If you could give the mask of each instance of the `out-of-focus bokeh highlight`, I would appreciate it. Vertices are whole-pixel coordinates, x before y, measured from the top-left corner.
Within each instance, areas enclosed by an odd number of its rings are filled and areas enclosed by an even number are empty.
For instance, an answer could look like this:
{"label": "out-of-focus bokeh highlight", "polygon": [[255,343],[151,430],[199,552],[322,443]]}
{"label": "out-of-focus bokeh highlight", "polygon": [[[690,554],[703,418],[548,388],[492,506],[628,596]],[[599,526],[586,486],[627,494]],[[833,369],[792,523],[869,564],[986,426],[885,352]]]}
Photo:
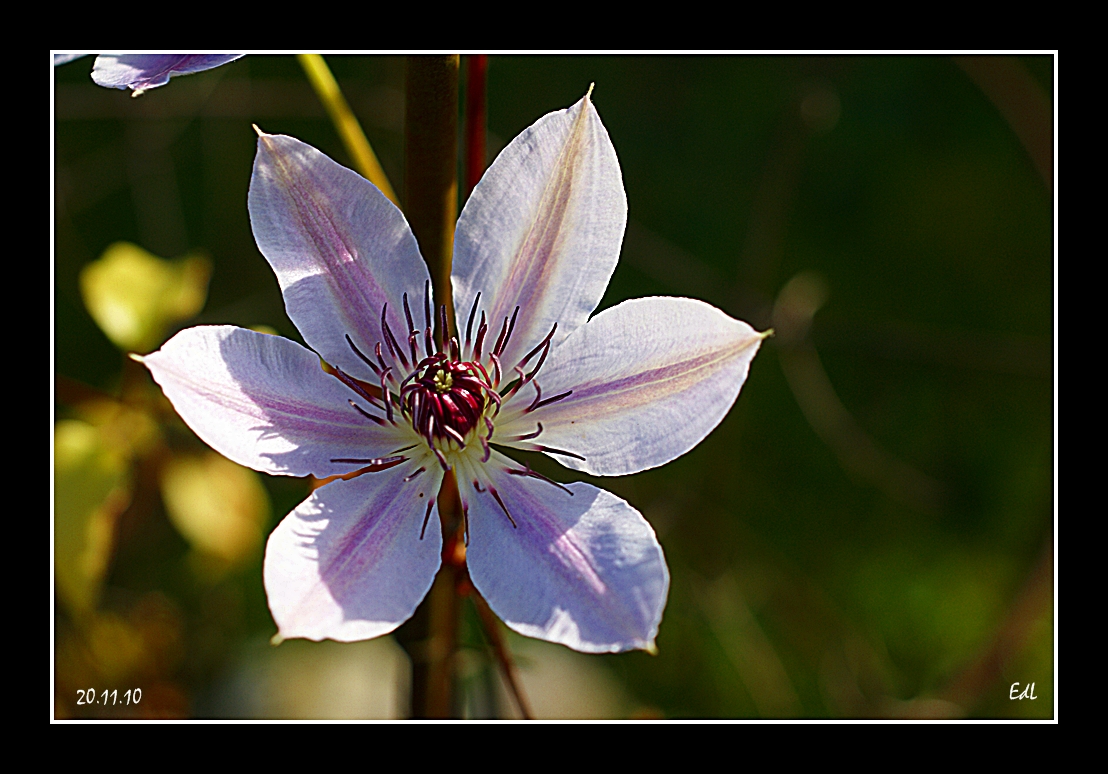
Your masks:
{"label": "out-of-focus bokeh highlight", "polygon": [[210,262],[201,256],[190,256],[174,261],[162,260],[133,244],[122,242],[110,245],[100,258],[84,267],[80,275],[80,288],[86,309],[107,337],[122,350],[146,353],[160,345],[171,327],[196,315],[204,305],[211,269]]}
{"label": "out-of-focus bokeh highlight", "polygon": [[[519,676],[536,716],[553,718],[958,717],[1052,718],[1054,711],[1054,382],[1053,59],[1048,57],[490,57],[488,157],[543,114],[573,104],[595,82],[593,99],[618,152],[630,205],[622,259],[601,307],[648,294],[695,296],[776,335],[765,344],[730,415],[695,451],[668,465],[636,476],[596,481],[635,505],[656,528],[672,573],[671,593],[657,642],[659,652],[592,657],[509,634]],[[56,717],[397,718],[407,712],[412,658],[392,637],[361,643],[269,642],[275,631],[262,589],[261,564],[266,535],[309,491],[310,481],[257,475],[214,454],[183,425],[132,353],[147,354],[188,324],[237,324],[300,340],[284,311],[276,280],[254,243],[245,204],[256,136],[251,126],[296,136],[350,166],[342,142],[294,57],[251,56],[134,98],[92,84],[89,58],[55,68],[54,708]],[[326,57],[398,197],[403,201],[404,63],[397,57]],[[459,717],[518,717],[470,603],[465,603],[457,666]],[[588,479],[541,457],[527,457],[535,469],[560,481]]]}

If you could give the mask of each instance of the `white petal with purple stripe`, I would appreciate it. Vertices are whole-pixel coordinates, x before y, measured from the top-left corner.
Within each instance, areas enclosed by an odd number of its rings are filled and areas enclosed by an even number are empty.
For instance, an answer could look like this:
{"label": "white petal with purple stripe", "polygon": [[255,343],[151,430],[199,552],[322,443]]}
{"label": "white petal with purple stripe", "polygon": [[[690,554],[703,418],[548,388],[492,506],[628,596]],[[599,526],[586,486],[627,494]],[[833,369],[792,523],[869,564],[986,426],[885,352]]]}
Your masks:
{"label": "white petal with purple stripe", "polygon": [[348,481],[337,480],[317,490],[282,521],[268,539],[263,572],[269,605],[281,637],[354,641],[384,635],[409,618],[429,589],[441,562],[442,543],[437,508],[428,509],[441,482],[441,474],[433,471],[412,477],[417,465],[411,462],[380,473],[367,473]]}
{"label": "white petal with purple stripe", "polygon": [[414,237],[402,213],[371,183],[308,145],[288,136],[261,134],[247,201],[256,243],[276,274],[289,316],[310,347],[345,372],[371,381],[375,378],[347,341],[346,335],[366,357],[374,358],[374,345],[385,340],[381,325],[383,311],[391,330],[404,336],[398,343],[405,348],[409,328],[402,303],[406,293],[415,320],[422,320],[429,275]]}
{"label": "white petal with purple stripe", "polygon": [[179,414],[204,442],[233,461],[256,470],[274,474],[323,477],[350,471],[351,465],[335,465],[333,458],[382,458],[417,439],[407,426],[382,426],[368,420],[348,403],[360,397],[322,370],[318,355],[287,339],[231,326],[204,326],[181,331],[156,352],[142,359]]}
{"label": "white petal with purple stripe", "polygon": [[629,504],[609,492],[579,481],[563,487],[523,475],[508,474],[505,468],[523,468],[496,454],[484,471],[488,479],[479,492],[468,482],[461,483],[469,509],[470,543],[466,555],[472,581],[496,614],[511,628],[524,635],[556,642],[584,652],[617,652],[632,649],[652,649],[668,593],[669,575],[661,548],[648,522]]}
{"label": "white petal with purple stripe", "polygon": [[556,322],[555,344],[587,320],[599,302],[617,263],[626,222],[627,204],[616,152],[588,95],[571,108],[546,115],[513,140],[498,156],[466,202],[456,229],[452,272],[455,308],[460,319],[469,313],[477,293],[482,293],[482,306],[494,331],[520,307],[515,332],[500,360],[510,367],[545,337]]}
{"label": "white petal with purple stripe", "polygon": [[626,475],[665,464],[693,448],[724,418],[740,392],[751,361],[765,335],[705,303],[691,299],[654,297],[626,301],[597,315],[553,350],[538,380],[546,397],[572,391],[567,397],[529,412],[523,411],[535,394],[530,385],[522,391],[497,426],[503,438],[522,434],[542,423],[543,430],[535,442],[578,454],[583,460],[556,454],[555,458],[564,465],[596,475]]}

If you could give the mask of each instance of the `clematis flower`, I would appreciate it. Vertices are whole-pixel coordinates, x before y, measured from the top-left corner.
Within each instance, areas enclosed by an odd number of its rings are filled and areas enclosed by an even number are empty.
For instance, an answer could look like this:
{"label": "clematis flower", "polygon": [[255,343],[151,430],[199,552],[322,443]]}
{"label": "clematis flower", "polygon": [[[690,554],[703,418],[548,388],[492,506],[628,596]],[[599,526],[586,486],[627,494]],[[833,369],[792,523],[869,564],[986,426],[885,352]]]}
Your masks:
{"label": "clematis flower", "polygon": [[[103,87],[120,89],[131,88],[133,97],[137,97],[147,90],[167,84],[171,77],[205,71],[241,58],[244,54],[203,55],[199,54],[100,54],[95,61],[91,76],[95,83]],[[85,54],[55,54],[53,64],[57,66],[79,58]]]}
{"label": "clematis flower", "polygon": [[447,471],[454,471],[461,499],[470,579],[495,613],[516,631],[592,653],[652,648],[668,593],[669,575],[661,548],[648,522],[625,500],[585,482],[558,484],[510,457],[510,450],[542,451],[572,469],[603,476],[630,474],[664,464],[690,450],[723,419],[738,395],[763,335],[700,300],[644,297],[593,315],[616,265],[626,222],[626,200],[615,150],[588,96],[572,107],[541,118],[501,153],[469,198],[456,227],[452,280],[458,334],[448,335],[445,308],[432,299],[428,271],[404,216],[372,184],[295,138],[260,133],[248,204],[256,242],[277,275],[288,313],[311,350],[279,337],[226,326],[188,328],[143,360],[181,416],[204,441],[234,461],[267,474],[345,476],[316,490],[278,525],[269,538],[263,569],[269,604],[281,636],[350,641],[386,634],[412,615],[440,567],[442,546],[435,498]]}

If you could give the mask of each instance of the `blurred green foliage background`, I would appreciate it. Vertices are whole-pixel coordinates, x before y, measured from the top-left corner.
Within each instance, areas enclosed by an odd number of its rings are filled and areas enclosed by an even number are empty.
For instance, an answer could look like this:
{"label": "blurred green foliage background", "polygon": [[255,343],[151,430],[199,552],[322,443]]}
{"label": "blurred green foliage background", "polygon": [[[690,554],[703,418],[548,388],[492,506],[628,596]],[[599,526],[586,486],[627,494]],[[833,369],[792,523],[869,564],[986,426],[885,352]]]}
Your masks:
{"label": "blurred green foliage background", "polygon": [[[630,501],[654,524],[670,565],[673,586],[657,642],[660,653],[589,656],[512,636],[525,685],[538,714],[557,717],[1054,717],[1054,279],[1052,161],[1054,60],[923,57],[559,57],[490,57],[488,93],[489,158],[541,115],[573,104],[595,82],[594,101],[619,155],[630,207],[621,262],[601,306],[644,295],[696,296],[777,335],[762,347],[732,413],[698,448],[670,465],[631,477],[596,482]],[[56,717],[386,717],[404,715],[409,663],[392,638],[353,644],[287,642],[275,648],[260,573],[265,534],[309,492],[306,480],[256,476],[209,452],[176,417],[148,376],[123,350],[148,351],[190,323],[260,326],[297,340],[271,271],[254,244],[245,207],[258,125],[268,132],[293,135],[349,166],[350,160],[293,56],[251,56],[212,71],[179,78],[136,99],[91,83],[91,57],[55,69],[55,515],[54,707]],[[403,198],[404,60],[397,57],[326,57],[394,186]],[[514,711],[473,631],[460,662],[462,715],[512,717]],[[142,689],[138,705],[78,703],[86,691]],[[538,457],[535,468],[564,482],[581,476]],[[1034,682],[1036,699],[1012,700],[1009,687]]]}

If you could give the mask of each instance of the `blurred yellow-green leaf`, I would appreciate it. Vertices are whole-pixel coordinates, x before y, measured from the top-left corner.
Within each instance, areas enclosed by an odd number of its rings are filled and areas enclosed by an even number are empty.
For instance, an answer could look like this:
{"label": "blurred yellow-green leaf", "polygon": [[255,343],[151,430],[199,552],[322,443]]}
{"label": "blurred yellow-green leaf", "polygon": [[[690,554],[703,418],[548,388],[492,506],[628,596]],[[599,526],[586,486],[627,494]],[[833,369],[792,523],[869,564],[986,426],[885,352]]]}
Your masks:
{"label": "blurred yellow-green leaf", "polygon": [[136,406],[111,399],[88,400],[76,407],[80,418],[93,426],[98,430],[101,443],[121,457],[128,460],[151,451],[160,442],[161,434],[155,417],[141,406]]}
{"label": "blurred yellow-green leaf", "polygon": [[113,343],[125,350],[146,353],[160,345],[171,327],[196,315],[205,304],[212,263],[207,258],[193,254],[174,260],[162,259],[131,243],[119,242],[112,245],[95,261],[87,265],[80,274],[80,288],[85,305],[94,320]]}
{"label": "blurred yellow-green leaf", "polygon": [[163,469],[161,487],[164,502],[170,520],[194,549],[232,564],[238,564],[255,556],[261,545],[263,529],[270,519],[270,505],[266,492],[256,473],[229,461],[216,453],[208,452],[201,456],[179,456],[168,461]]}
{"label": "blurred yellow-green leaf", "polygon": [[115,519],[130,501],[127,461],[103,439],[100,428],[79,420],[62,420],[55,425],[55,454],[54,458],[55,488],[55,568],[58,595],[74,614],[82,614],[93,608],[97,602],[111,552]]}

